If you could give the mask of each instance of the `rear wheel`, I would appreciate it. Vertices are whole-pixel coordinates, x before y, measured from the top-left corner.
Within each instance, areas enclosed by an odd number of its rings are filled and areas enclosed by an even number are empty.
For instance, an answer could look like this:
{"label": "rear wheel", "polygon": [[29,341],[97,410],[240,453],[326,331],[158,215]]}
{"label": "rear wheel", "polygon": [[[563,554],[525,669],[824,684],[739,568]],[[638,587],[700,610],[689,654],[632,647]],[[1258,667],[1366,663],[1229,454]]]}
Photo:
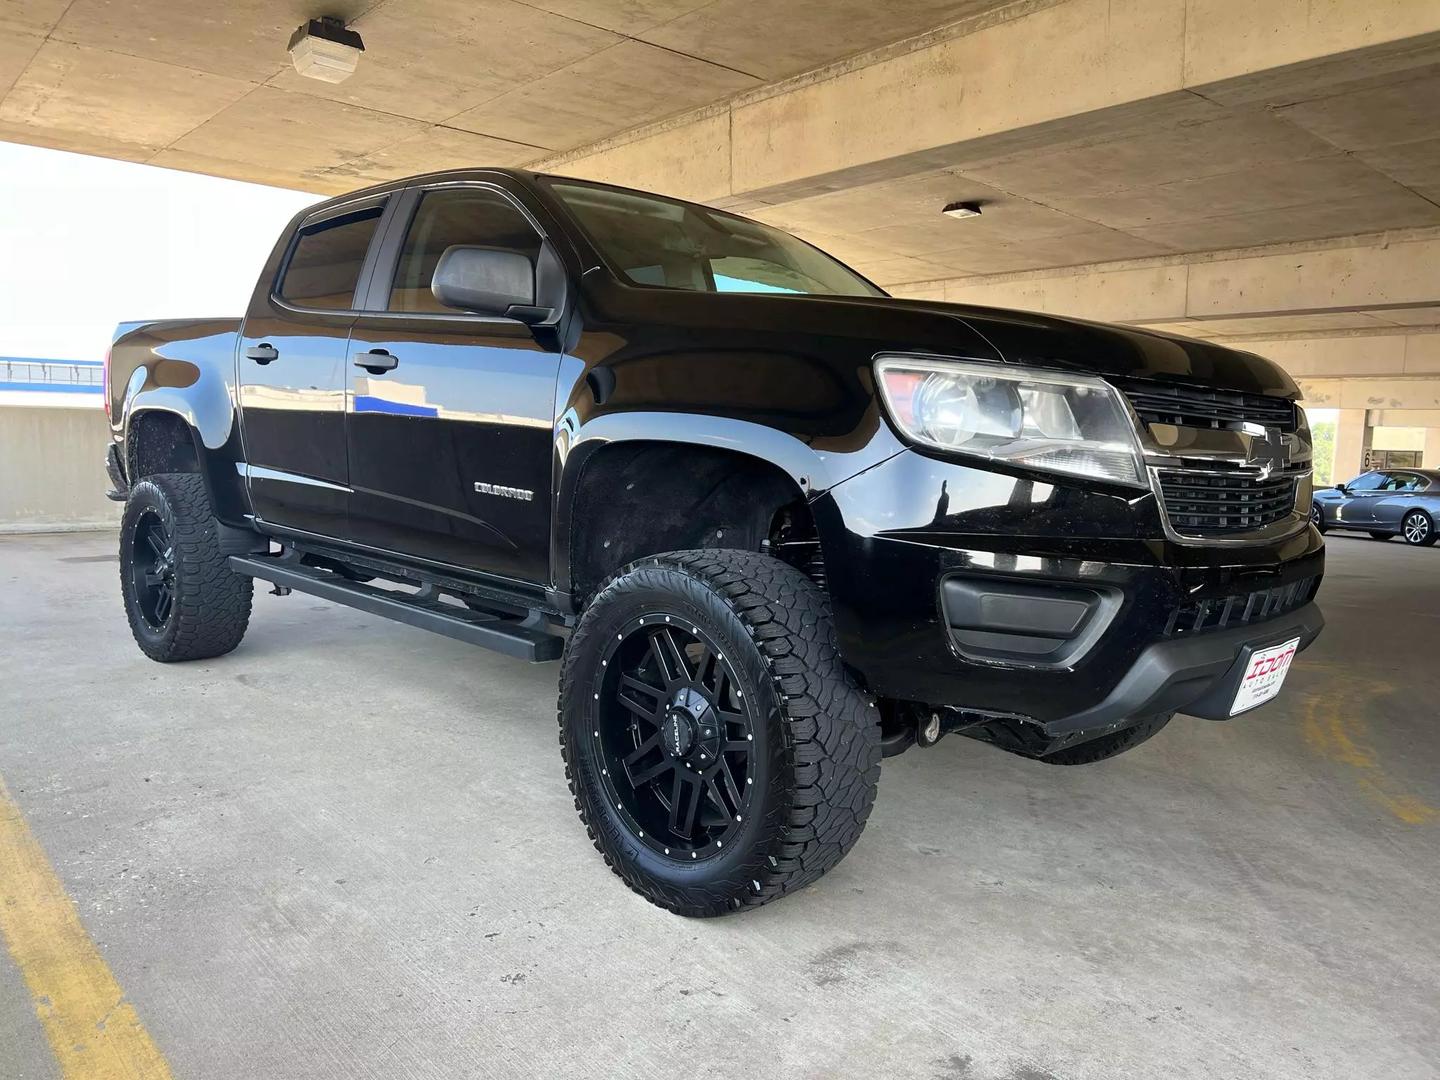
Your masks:
{"label": "rear wheel", "polygon": [[202,478],[198,474],[174,473],[148,476],[133,485],[121,523],[119,557],[122,592],[126,613],[136,642],[147,657],[162,662],[209,658],[232,651],[243,638],[252,608],[253,580],[230,572],[219,542],[219,532]]}
{"label": "rear wheel", "polygon": [[1403,518],[1401,534],[1407,544],[1418,546],[1432,546],[1436,541],[1437,537],[1432,519],[1424,510],[1412,510]]}
{"label": "rear wheel", "polygon": [[878,710],[850,680],[839,659],[826,595],[805,576],[777,559],[743,551],[709,550],[669,553],[630,566],[610,581],[589,604],[568,644],[560,679],[560,736],[569,784],[590,836],[613,870],[645,899],[682,915],[711,916],[766,902],[814,881],[839,862],[859,838],[873,805],[881,758]]}
{"label": "rear wheel", "polygon": [[1146,741],[1166,726],[1174,714],[1162,714],[1141,721],[1129,727],[1044,756],[1039,760],[1058,765],[1078,765],[1092,763],[1111,758],[1134,748]]}

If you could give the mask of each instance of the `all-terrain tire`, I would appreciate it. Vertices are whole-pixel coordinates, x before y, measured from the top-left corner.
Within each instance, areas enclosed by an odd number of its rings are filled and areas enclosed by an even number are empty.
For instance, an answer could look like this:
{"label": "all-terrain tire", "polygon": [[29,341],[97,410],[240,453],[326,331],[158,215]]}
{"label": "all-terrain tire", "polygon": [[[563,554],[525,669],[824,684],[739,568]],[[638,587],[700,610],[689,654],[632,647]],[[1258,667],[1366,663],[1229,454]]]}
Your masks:
{"label": "all-terrain tire", "polygon": [[1127,728],[1043,756],[1039,759],[1051,764],[1072,766],[1093,763],[1111,758],[1134,748],[1151,738],[1168,724],[1174,714],[1162,714],[1142,721]]}
{"label": "all-terrain tire", "polygon": [[[121,522],[119,555],[122,596],[132,633],[141,650],[154,661],[167,662],[212,658],[234,650],[245,634],[252,607],[253,580],[230,571],[220,545],[219,531],[201,475],[188,473],[169,473],[146,476],[132,487]],[[142,530],[148,535],[159,527],[169,549],[168,574],[172,589],[163,618],[152,618],[142,604],[143,580],[152,551],[139,536]]]}
{"label": "all-terrain tire", "polygon": [[[680,915],[706,917],[766,903],[813,882],[841,861],[858,839],[870,814],[878,784],[881,757],[879,712],[847,675],[838,652],[828,596],[798,570],[774,558],[737,550],[698,550],[666,553],[624,567],[595,594],[567,644],[560,677],[559,712],[560,742],[569,786],[590,837],[613,871],[645,899]],[[724,849],[693,861],[667,857],[637,835],[634,823],[613,804],[602,773],[607,761],[597,725],[605,715],[596,690],[605,686],[604,657],[621,630],[658,611],[673,613],[678,623],[691,624],[723,651],[748,704],[758,767],[745,822]]]}

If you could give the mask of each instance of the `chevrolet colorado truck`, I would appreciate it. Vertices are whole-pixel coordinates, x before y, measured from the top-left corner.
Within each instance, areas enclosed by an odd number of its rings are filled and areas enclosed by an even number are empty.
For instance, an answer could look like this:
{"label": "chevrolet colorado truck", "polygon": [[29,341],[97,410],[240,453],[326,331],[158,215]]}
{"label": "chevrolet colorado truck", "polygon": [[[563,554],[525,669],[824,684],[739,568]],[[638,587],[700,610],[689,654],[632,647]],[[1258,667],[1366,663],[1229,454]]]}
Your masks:
{"label": "chevrolet colorado truck", "polygon": [[1294,656],[1320,633],[1321,534],[1311,525],[1311,438],[1293,381],[1262,357],[1139,328],[890,296],[839,261],[775,228],[694,203],[558,176],[485,169],[431,174],[335,198],[299,213],[273,248],[244,317],[122,324],[105,367],[112,497],[126,502],[119,546],[124,608],[139,648],[161,663],[219,656],[242,642],[256,578],[533,661],[558,660],[561,756],[581,819],[614,872],[650,901],[687,916],[717,915],[780,897],[822,876],[857,842],[875,798],[882,757],[959,732],[1047,764],[1076,765],[1114,756],[1151,737],[1177,713],[1223,721],[1273,698]]}

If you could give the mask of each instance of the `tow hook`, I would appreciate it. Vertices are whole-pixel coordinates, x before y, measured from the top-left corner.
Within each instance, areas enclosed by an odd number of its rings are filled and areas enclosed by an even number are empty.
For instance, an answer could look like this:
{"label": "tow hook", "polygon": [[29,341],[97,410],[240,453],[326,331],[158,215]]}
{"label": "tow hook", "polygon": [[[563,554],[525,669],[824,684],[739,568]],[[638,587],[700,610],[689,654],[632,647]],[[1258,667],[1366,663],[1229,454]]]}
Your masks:
{"label": "tow hook", "polygon": [[287,596],[291,594],[292,590],[290,587],[276,584],[270,591],[270,595],[283,596]]}

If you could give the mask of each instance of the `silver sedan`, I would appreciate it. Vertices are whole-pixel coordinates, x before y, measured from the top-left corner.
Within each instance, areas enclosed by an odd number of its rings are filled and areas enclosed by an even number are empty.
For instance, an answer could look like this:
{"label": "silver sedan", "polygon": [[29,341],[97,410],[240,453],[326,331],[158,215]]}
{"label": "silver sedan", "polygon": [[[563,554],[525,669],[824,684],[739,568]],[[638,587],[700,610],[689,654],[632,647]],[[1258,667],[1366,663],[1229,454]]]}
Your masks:
{"label": "silver sedan", "polygon": [[1398,535],[1411,545],[1428,546],[1437,541],[1437,524],[1440,520],[1440,470],[1416,469],[1388,469],[1368,472],[1346,483],[1314,491],[1311,519],[1321,532],[1337,529],[1367,532],[1378,540]]}

